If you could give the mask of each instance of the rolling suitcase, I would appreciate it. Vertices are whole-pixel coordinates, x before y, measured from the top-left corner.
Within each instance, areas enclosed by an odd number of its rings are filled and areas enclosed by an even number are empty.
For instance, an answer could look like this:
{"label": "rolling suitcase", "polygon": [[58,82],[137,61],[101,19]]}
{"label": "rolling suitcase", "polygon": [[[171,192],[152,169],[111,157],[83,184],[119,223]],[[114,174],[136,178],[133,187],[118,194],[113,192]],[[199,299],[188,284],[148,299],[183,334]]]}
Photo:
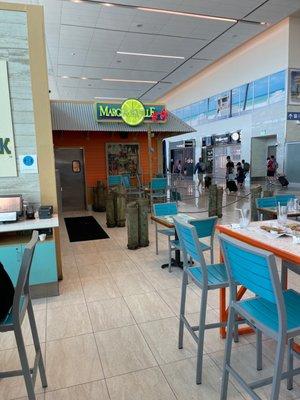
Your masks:
{"label": "rolling suitcase", "polygon": [[278,180],[282,187],[288,187],[289,183],[289,182],[283,174],[282,176],[278,176]]}
{"label": "rolling suitcase", "polygon": [[206,190],[207,189],[211,186],[212,180],[213,179],[209,176],[205,176],[204,181],[204,185]]}
{"label": "rolling suitcase", "polygon": [[229,180],[231,181],[227,181],[227,188],[229,191],[230,192],[237,192],[238,189],[235,181]]}

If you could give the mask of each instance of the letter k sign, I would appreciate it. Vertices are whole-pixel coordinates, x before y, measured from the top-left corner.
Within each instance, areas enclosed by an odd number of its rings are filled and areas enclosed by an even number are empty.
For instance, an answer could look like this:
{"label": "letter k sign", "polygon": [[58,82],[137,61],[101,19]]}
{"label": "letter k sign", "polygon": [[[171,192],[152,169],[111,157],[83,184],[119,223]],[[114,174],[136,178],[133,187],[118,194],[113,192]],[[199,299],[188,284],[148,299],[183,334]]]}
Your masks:
{"label": "letter k sign", "polygon": [[11,153],[11,151],[8,146],[9,146],[10,140],[10,138],[0,138],[0,155],[2,155],[6,153],[6,154],[10,155]]}

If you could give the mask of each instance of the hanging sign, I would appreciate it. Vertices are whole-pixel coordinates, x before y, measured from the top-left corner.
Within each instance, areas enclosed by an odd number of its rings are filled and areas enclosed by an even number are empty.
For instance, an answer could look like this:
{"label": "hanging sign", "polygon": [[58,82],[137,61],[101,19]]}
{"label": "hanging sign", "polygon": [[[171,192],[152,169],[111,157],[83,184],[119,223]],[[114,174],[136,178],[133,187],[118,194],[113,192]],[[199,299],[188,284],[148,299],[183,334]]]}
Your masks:
{"label": "hanging sign", "polygon": [[13,177],[17,176],[16,158],[13,131],[11,111],[10,98],[9,88],[8,83],[7,64],[7,60],[0,60],[0,177]]}
{"label": "hanging sign", "polygon": [[299,122],[300,118],[300,112],[288,112],[287,115],[287,120],[298,120]]}
{"label": "hanging sign", "polygon": [[143,122],[166,122],[168,115],[168,113],[164,105],[148,104],[144,104],[140,101],[136,99],[126,99],[122,104],[97,102],[95,104],[96,122],[104,122],[123,122],[131,126],[137,126]]}

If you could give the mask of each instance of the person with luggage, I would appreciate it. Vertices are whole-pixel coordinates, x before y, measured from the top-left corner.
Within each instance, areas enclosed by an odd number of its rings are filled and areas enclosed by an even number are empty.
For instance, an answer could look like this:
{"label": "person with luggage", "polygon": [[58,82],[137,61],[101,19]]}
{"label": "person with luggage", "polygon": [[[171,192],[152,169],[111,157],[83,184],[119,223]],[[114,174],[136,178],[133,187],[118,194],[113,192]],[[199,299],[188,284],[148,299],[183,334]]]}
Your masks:
{"label": "person with luggage", "polygon": [[205,171],[205,163],[203,162],[201,157],[200,157],[198,162],[197,162],[194,170],[194,174],[196,174],[197,172],[198,178],[198,190],[201,185],[201,190],[203,187],[203,178]]}
{"label": "person with luggage", "polygon": [[229,191],[230,192],[236,192],[237,190],[237,186],[235,182],[234,169],[234,164],[231,160],[230,156],[227,156],[226,171],[226,187]]}
{"label": "person with luggage", "polygon": [[249,173],[250,171],[250,164],[243,159],[241,162],[241,165],[244,171],[245,178]]}
{"label": "person with luggage", "polygon": [[239,162],[236,164],[237,168],[237,173],[236,178],[238,186],[241,189],[245,188],[244,187],[245,173],[241,162]]}

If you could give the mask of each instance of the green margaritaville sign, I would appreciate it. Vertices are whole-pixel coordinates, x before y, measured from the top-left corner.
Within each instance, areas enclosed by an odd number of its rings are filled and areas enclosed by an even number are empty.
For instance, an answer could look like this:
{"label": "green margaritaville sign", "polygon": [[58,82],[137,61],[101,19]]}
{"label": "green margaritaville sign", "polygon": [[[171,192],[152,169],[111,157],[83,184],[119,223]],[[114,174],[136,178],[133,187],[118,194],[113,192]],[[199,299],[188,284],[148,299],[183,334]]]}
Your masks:
{"label": "green margaritaville sign", "polygon": [[136,99],[127,99],[121,104],[112,103],[96,102],[95,104],[96,120],[99,122],[110,122],[108,121],[117,122],[123,122],[131,126],[136,126],[144,122],[166,122],[168,114],[166,110],[164,105],[148,104],[144,104]]}

